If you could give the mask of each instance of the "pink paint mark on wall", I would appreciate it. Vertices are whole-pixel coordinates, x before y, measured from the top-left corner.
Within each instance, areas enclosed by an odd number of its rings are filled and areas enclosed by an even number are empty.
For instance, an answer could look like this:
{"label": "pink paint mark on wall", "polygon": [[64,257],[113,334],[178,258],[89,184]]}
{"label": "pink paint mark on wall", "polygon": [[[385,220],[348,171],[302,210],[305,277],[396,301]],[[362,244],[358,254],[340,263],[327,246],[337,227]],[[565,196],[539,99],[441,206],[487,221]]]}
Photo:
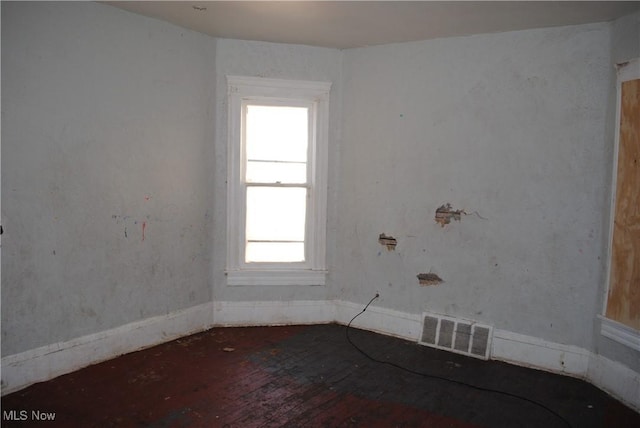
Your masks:
{"label": "pink paint mark on wall", "polygon": [[145,201],[149,201],[151,198],[151,196],[145,196]]}
{"label": "pink paint mark on wall", "polygon": [[146,222],[143,222],[142,225],[142,241],[146,240],[145,239],[145,236]]}

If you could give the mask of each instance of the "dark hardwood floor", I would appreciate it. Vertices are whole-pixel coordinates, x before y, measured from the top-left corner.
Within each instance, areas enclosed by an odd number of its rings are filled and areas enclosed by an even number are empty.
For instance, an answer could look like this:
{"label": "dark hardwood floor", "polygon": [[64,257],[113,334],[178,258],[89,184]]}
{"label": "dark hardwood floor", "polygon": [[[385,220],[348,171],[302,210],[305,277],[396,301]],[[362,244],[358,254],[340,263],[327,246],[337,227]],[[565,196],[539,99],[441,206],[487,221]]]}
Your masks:
{"label": "dark hardwood floor", "polygon": [[[438,427],[464,428],[479,427],[609,428],[640,427],[640,415],[588,383],[579,380],[493,361],[487,362],[425,347],[406,341],[360,330],[351,330],[350,337],[363,350],[375,359],[389,364],[374,363],[345,340],[345,327],[331,324],[311,326],[216,328],[145,350],[125,355],[25,389],[2,398],[3,427],[45,426],[50,427]],[[503,391],[498,393],[466,386],[465,382],[480,388]],[[393,366],[406,367],[414,374]],[[524,400],[503,393],[521,396]]]}

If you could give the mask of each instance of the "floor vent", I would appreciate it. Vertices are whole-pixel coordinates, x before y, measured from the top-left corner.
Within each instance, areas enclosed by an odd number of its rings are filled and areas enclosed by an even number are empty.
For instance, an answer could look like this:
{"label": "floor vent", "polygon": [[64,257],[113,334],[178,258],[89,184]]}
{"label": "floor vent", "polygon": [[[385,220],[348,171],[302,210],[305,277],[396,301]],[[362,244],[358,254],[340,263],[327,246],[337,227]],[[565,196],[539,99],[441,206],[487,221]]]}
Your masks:
{"label": "floor vent", "polygon": [[489,359],[491,347],[492,333],[492,327],[480,324],[470,320],[458,319],[436,314],[428,313],[423,313],[423,331],[419,343],[423,345],[454,352],[486,360]]}

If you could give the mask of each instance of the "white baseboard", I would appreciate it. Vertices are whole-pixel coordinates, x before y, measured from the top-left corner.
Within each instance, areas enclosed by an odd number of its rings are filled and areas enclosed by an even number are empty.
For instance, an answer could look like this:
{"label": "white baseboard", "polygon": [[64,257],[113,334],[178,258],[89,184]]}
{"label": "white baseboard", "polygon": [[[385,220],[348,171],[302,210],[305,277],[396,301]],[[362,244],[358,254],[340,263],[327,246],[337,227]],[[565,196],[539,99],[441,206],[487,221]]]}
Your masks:
{"label": "white baseboard", "polygon": [[586,379],[630,407],[640,413],[640,374],[621,364],[600,355],[592,354],[590,360],[588,373]]}
{"label": "white baseboard", "polygon": [[[319,324],[335,322],[345,325],[363,309],[363,305],[340,300],[332,301],[308,301],[220,302],[208,303],[166,315],[151,318],[99,333],[42,347],[2,358],[2,395],[16,391],[37,382],[45,381],[92,364],[216,326]],[[529,367],[582,378],[602,389],[634,409],[640,412],[640,374],[623,365],[578,347],[559,344],[533,337],[494,328],[491,358]],[[417,342],[422,332],[421,314],[411,314],[370,305],[365,312],[354,320],[351,326]]]}
{"label": "white baseboard", "polygon": [[[420,336],[422,328],[421,316],[418,314],[410,314],[374,306],[369,306],[367,310],[356,318],[351,325],[353,327],[367,330],[401,338],[413,341],[417,341]],[[364,305],[339,300],[334,302],[335,308],[335,322],[340,324],[347,325],[353,317],[360,313],[363,309]]]}
{"label": "white baseboard", "polygon": [[524,366],[541,369],[547,371],[583,378],[587,375],[591,353],[585,349],[573,346],[564,345],[529,336],[498,329],[494,329],[491,359],[500,360]]}
{"label": "white baseboard", "polygon": [[37,382],[41,382],[120,355],[149,347],[209,328],[213,321],[213,312],[211,302],[186,309],[132,323],[94,334],[37,348],[2,358],[1,362],[2,372],[1,391],[3,395],[19,390]]}
{"label": "white baseboard", "polygon": [[247,326],[270,325],[315,324],[322,324],[334,322],[335,316],[335,307],[333,302],[324,300],[316,301],[264,301],[260,302],[230,301],[214,302],[214,326]]}
{"label": "white baseboard", "polygon": [[564,345],[546,341],[541,339],[502,330],[494,330],[492,353],[492,358],[524,366],[580,378],[589,382],[611,395],[636,411],[640,412],[640,374],[623,365],[579,347]]}

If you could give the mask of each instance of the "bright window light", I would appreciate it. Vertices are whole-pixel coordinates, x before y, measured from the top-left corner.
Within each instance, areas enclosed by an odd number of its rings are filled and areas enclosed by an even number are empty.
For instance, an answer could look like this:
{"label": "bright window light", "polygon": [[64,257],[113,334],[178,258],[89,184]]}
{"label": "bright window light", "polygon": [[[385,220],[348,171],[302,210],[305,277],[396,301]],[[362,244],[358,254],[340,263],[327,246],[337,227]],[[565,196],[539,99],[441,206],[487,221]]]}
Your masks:
{"label": "bright window light", "polygon": [[300,262],[305,260],[304,253],[306,206],[306,188],[294,187],[247,187],[247,206],[246,231],[247,243],[246,262]]}
{"label": "bright window light", "polygon": [[308,122],[309,109],[304,107],[258,105],[247,104],[244,113],[245,133],[244,145],[245,149],[246,212],[245,234],[246,236],[245,263],[288,263],[305,261],[305,254],[308,141],[309,137]]}

